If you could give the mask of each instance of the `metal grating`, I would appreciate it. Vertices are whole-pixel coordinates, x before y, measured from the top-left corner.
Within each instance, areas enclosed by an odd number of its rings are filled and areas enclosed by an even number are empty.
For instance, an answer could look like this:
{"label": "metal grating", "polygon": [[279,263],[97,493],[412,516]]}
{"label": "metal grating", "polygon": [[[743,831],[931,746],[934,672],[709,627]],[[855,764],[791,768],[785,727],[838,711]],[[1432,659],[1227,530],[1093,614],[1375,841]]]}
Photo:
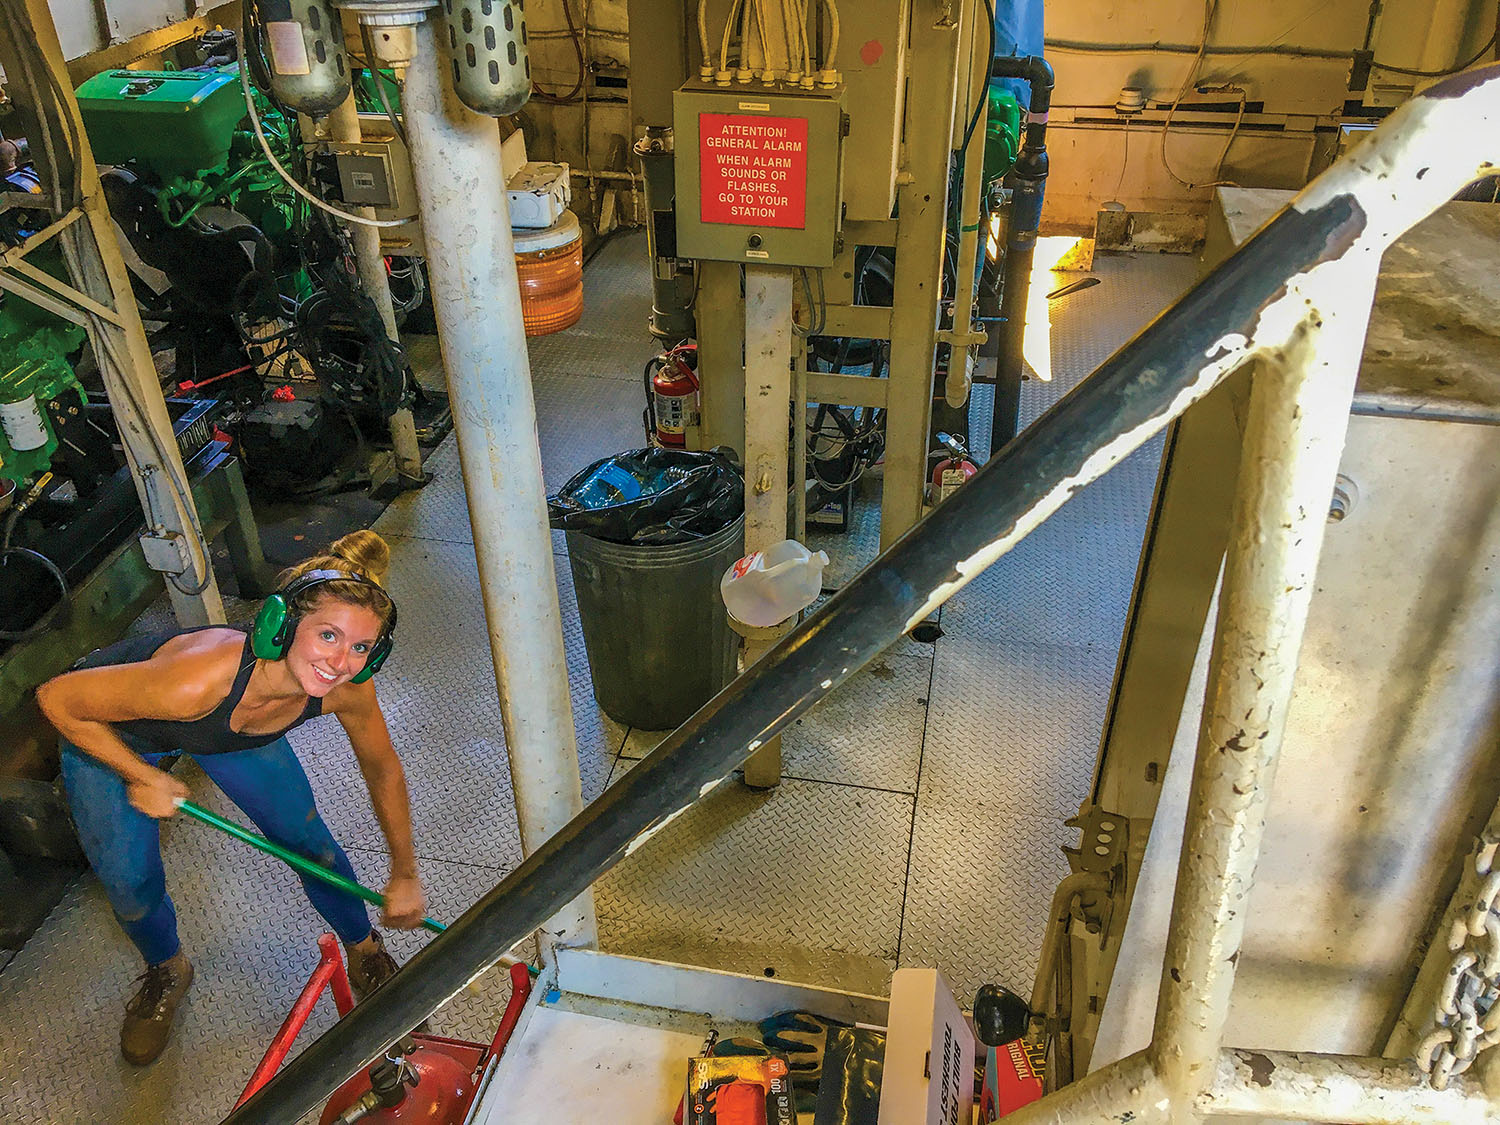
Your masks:
{"label": "metal grating", "polygon": [[905,794],[786,779],[776,791],[755,792],[735,783],[725,785],[672,822],[595,886],[603,946],[623,952],[645,945],[660,949],[722,941],[781,951],[798,946],[890,960],[896,955],[912,798]]}
{"label": "metal grating", "polygon": [[[946,636],[938,642],[913,838],[900,963],[941,966],[961,1000],[987,981],[1000,981],[1028,996],[1052,891],[1068,869],[1059,849],[1077,836],[1061,825],[1086,797],[1160,454],[1158,440],[1072,499],[1059,513],[948,602],[941,617]],[[1101,284],[1053,304],[1053,382],[1023,384],[1022,424],[1029,424],[1194,280],[1195,262],[1183,257],[1129,256],[1096,258]]]}

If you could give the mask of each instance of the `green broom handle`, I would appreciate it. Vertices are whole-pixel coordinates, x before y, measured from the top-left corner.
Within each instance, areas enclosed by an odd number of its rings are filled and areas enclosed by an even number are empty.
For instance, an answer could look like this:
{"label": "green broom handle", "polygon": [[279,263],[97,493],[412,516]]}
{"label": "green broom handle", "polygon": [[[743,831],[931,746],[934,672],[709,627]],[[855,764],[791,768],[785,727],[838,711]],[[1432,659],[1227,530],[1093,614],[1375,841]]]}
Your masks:
{"label": "green broom handle", "polygon": [[[281,860],[303,874],[321,881],[383,908],[385,904],[385,897],[377,892],[211,812],[185,799],[179,798],[174,802],[180,811],[192,818],[216,828],[223,832]],[[422,926],[435,933],[442,933],[446,929],[445,925],[429,917],[423,917]]]}

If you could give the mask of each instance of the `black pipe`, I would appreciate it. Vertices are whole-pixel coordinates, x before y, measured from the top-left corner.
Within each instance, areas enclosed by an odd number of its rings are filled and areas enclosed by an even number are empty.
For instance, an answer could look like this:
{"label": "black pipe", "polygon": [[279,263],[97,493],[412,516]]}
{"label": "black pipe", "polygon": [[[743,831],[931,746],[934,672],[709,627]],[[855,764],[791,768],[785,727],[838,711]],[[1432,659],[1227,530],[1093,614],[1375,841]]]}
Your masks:
{"label": "black pipe", "polygon": [[1023,144],[1015,164],[1004,180],[1011,197],[997,332],[992,333],[984,354],[998,356],[991,424],[991,455],[1016,435],[1020,390],[1024,368],[1023,349],[1027,300],[1048,171],[1046,129],[1054,82],[1053,69],[1041,56],[995,58],[990,76],[1025,80],[1031,89]]}
{"label": "black pipe", "polygon": [[[1285,211],[991,460],[967,485],[912,529],[750,670],[698,711],[636,767],[580,813],[367,999],[305,1050],[245,1105],[229,1115],[224,1125],[287,1125],[313,1110],[345,1080],[441,1006],[619,861],[642,832],[695,801],[738,766],[747,755],[835,690],[977,572],[969,560],[1013,535],[1019,539],[1087,480],[1085,465],[1107,447],[1122,457],[1211,390],[1250,345],[1229,349],[1235,333],[1253,342],[1261,310],[1282,298],[1288,278],[1344,253],[1365,226],[1364,213],[1352,197],[1340,196],[1309,212]],[[1221,366],[1217,380],[1201,374],[1211,362]]]}

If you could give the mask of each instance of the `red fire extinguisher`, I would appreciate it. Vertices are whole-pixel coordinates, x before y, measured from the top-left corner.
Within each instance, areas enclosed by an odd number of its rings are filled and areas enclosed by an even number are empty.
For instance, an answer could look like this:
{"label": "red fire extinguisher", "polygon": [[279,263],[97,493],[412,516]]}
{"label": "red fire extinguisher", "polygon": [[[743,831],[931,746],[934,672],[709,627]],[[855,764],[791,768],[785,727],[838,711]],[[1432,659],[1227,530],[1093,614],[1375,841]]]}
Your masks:
{"label": "red fire extinguisher", "polygon": [[936,435],[939,442],[948,451],[949,456],[938,463],[934,469],[931,481],[930,502],[934,505],[940,504],[979,471],[973,462],[963,442],[955,436],[940,432]]}
{"label": "red fire extinguisher", "polygon": [[663,446],[684,447],[686,429],[699,423],[699,382],[695,372],[697,353],[695,344],[681,344],[649,362],[647,371],[655,370],[648,380],[648,434]]}

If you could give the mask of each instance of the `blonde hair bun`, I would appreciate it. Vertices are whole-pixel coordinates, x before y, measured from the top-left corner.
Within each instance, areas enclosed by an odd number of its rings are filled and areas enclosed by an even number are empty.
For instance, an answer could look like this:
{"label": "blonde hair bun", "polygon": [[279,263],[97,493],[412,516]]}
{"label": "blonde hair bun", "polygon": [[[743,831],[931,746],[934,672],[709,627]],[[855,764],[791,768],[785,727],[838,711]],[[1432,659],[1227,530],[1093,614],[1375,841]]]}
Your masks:
{"label": "blonde hair bun", "polygon": [[389,569],[390,559],[390,547],[377,532],[366,529],[361,529],[348,534],[335,541],[329,549],[329,554],[350,569],[379,584],[383,583]]}

